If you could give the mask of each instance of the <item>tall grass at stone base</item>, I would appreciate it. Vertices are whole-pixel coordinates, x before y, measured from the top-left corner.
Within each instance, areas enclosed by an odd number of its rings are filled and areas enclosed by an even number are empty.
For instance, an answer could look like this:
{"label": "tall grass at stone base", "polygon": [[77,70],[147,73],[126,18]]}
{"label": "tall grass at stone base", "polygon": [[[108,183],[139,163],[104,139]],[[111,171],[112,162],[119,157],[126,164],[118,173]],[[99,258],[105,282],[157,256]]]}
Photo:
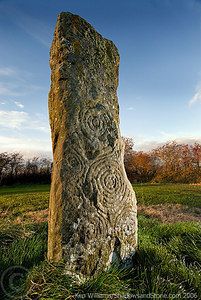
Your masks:
{"label": "tall grass at stone base", "polygon": [[138,295],[142,298],[146,299],[146,295],[153,293],[160,295],[165,295],[166,299],[172,299],[176,295],[182,299],[186,299],[189,294],[193,298],[201,299],[201,225],[197,223],[187,222],[171,224],[161,224],[157,220],[148,218],[143,215],[139,217],[139,247],[134,258],[134,266],[132,269],[122,270],[114,266],[108,270],[82,283],[77,279],[65,275],[63,264],[51,264],[46,261],[47,227],[46,223],[38,225],[8,225],[0,228],[0,268],[1,276],[5,274],[5,270],[11,267],[10,274],[12,278],[12,267],[16,266],[25,268],[27,271],[21,279],[10,286],[9,279],[2,284],[4,284],[0,299],[9,299],[8,295],[14,299],[78,299],[85,296],[85,299],[101,297],[105,299],[122,295]]}

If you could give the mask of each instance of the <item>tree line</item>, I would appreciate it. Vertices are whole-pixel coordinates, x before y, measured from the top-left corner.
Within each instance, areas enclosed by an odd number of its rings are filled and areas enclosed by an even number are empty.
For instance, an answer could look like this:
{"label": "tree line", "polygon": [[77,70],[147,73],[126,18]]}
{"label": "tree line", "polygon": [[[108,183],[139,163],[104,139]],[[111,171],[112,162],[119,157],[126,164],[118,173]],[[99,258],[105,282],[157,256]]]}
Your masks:
{"label": "tree line", "polygon": [[166,143],[162,146],[152,150],[148,152],[138,151],[133,151],[133,140],[129,138],[124,138],[125,144],[125,152],[124,161],[127,174],[128,178],[132,183],[145,182],[168,183],[201,183],[201,145],[198,143],[194,143],[193,145],[185,144],[180,144],[174,141]]}
{"label": "tree line", "polygon": [[10,153],[4,152],[0,154],[0,185],[22,184],[33,183],[50,183],[51,178],[52,162],[50,159],[46,158],[34,157],[31,159],[25,159],[22,154],[16,152]]}
{"label": "tree line", "polygon": [[[135,151],[133,140],[129,138],[124,138],[125,146],[124,162],[127,175],[130,181],[134,183],[154,182],[159,183],[201,183],[201,146],[198,142],[192,145],[186,144],[179,144],[174,141],[152,150],[148,152],[139,151]],[[33,183],[50,183],[51,179],[52,161],[47,158],[34,157],[31,159],[25,159],[22,154],[17,152],[11,153],[4,152],[0,154],[0,185],[22,184]]]}

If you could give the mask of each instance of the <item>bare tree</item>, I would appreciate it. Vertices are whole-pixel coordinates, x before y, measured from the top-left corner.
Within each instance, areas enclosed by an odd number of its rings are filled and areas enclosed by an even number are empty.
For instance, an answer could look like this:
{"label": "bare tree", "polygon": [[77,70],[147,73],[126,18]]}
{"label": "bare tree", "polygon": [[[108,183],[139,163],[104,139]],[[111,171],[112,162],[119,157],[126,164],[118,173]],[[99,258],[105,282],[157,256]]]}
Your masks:
{"label": "bare tree", "polygon": [[9,169],[10,157],[8,153],[6,152],[2,153],[0,153],[0,184],[1,184],[3,177],[3,176],[7,171]]}

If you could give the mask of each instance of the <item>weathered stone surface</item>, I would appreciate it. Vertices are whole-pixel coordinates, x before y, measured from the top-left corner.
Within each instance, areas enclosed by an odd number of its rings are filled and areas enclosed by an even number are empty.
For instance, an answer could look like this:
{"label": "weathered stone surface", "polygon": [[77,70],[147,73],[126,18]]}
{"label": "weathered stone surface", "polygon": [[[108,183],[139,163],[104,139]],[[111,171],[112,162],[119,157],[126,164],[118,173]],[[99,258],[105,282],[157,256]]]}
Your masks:
{"label": "weathered stone surface", "polygon": [[78,16],[68,13],[61,13],[58,17],[50,55],[51,77],[51,87],[49,95],[49,112],[52,135],[53,153],[54,159],[50,200],[48,255],[49,260],[56,261],[63,259],[66,263],[66,269],[70,272],[91,275],[100,270],[105,269],[113,260],[129,262],[136,248],[137,240],[136,202],[132,187],[127,178],[123,163],[124,146],[119,132],[119,114],[117,94],[119,57],[117,49],[114,44],[97,33],[90,24]]}

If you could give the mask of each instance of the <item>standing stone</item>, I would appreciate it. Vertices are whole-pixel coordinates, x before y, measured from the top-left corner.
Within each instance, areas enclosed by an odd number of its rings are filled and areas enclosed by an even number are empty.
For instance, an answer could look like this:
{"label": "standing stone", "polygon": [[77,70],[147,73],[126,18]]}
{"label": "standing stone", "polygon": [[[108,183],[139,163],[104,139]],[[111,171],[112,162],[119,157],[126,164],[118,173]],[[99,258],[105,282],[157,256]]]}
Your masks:
{"label": "standing stone", "polygon": [[118,51],[114,44],[97,33],[92,26],[79,16],[68,13],[61,13],[58,17],[50,55],[51,79],[51,87],[49,95],[49,112],[52,137],[53,155],[54,159],[50,199],[49,232],[48,243],[48,260],[53,261],[65,260],[67,272],[89,276],[109,266],[113,261],[125,263],[130,262],[135,251],[137,242],[136,200],[132,187],[127,178],[123,164],[124,146],[119,129],[119,111],[117,94],[119,58]]}

